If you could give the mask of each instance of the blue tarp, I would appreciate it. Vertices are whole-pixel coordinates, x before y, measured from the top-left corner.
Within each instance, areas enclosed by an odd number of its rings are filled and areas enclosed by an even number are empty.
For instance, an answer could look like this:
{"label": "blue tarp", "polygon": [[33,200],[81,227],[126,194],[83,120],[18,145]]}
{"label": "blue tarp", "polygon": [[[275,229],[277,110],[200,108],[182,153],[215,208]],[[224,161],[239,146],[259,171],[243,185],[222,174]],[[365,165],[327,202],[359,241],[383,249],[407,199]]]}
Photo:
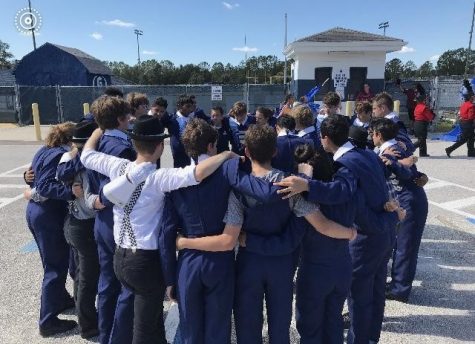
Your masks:
{"label": "blue tarp", "polygon": [[457,141],[457,137],[460,135],[461,131],[460,126],[458,125],[456,125],[452,130],[446,133],[437,135],[433,137],[433,139],[445,141],[453,142]]}

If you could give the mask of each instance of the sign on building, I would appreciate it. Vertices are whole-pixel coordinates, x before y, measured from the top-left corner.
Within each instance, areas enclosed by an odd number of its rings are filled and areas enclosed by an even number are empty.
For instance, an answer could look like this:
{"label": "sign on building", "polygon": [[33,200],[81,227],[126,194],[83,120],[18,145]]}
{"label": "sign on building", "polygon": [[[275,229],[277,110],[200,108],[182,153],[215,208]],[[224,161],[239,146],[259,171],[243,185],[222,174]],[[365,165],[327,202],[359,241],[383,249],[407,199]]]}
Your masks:
{"label": "sign on building", "polygon": [[222,101],[222,86],[211,86],[211,100],[214,101]]}

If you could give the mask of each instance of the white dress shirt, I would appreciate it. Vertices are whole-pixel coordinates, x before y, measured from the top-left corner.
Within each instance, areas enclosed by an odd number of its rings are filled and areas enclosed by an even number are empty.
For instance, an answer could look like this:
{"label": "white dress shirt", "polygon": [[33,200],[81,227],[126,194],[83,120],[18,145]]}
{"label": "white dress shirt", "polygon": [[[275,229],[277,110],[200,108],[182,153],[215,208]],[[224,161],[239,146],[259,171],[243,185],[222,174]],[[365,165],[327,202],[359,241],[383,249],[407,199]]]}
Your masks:
{"label": "white dress shirt", "polygon": [[[154,250],[158,249],[158,228],[161,221],[165,193],[173,190],[198,184],[195,178],[195,166],[194,164],[181,168],[161,168],[157,170],[155,164],[150,163],[143,167],[150,171],[150,175],[146,179],[141,193],[130,215],[130,222],[136,238],[137,245],[136,249],[150,250]],[[96,171],[107,176],[112,180],[119,177],[120,166],[124,163],[128,163],[126,173],[137,164],[128,160],[115,157],[92,150],[84,150],[81,156],[81,161],[85,167]],[[119,245],[120,231],[124,215],[124,209],[115,205],[113,208],[114,226],[114,238],[117,245]],[[124,248],[132,248],[128,235],[125,235],[123,242],[120,246]]]}
{"label": "white dress shirt", "polygon": [[348,141],[346,143],[339,147],[337,151],[335,152],[333,156],[333,160],[336,161],[346,153],[355,147]]}

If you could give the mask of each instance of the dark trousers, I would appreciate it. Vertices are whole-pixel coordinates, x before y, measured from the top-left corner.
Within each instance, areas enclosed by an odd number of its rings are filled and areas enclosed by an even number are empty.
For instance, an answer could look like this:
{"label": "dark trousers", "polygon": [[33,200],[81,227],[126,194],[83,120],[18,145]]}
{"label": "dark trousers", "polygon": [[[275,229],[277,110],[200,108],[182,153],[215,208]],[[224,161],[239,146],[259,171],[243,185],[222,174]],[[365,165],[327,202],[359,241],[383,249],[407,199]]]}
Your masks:
{"label": "dark trousers", "polygon": [[132,344],[154,344],[152,343],[166,344],[163,314],[163,302],[165,290],[165,283],[163,277],[161,265],[160,254],[158,250],[136,250],[135,254],[132,250],[118,247],[114,257],[114,269],[118,278],[125,288],[129,289],[134,295],[134,306],[133,337]]}
{"label": "dark trousers", "polygon": [[184,325],[180,327],[182,341],[186,344],[222,344],[231,342],[231,318],[233,303],[235,274],[234,267],[234,252],[204,252],[192,250],[185,250],[180,252],[178,262],[178,271],[177,294],[180,313],[180,323]]}
{"label": "dark trousers", "polygon": [[387,269],[387,265],[392,249],[392,240],[390,231],[385,231],[381,233],[369,235],[358,234],[358,237],[354,241],[350,243],[350,251],[352,258],[353,271],[351,288],[348,303],[351,320],[351,326],[349,331],[347,340],[348,344],[366,344],[371,340],[378,341],[384,313],[385,301],[385,289]]}
{"label": "dark trousers", "polygon": [[414,144],[414,148],[419,148],[419,155],[422,156],[427,155],[427,142],[426,144],[429,122],[425,121],[417,121],[417,119],[414,123],[414,135],[416,136],[417,140]]}
{"label": "dark trousers", "polygon": [[236,263],[237,267],[234,312],[237,341],[238,344],[262,344],[263,310],[263,300],[266,302],[269,342],[273,344],[288,344],[290,340],[289,330],[292,316],[293,284],[293,278],[295,271],[295,254],[280,256],[265,256],[249,252],[241,248],[238,253]]}
{"label": "dark trousers", "polygon": [[44,272],[41,293],[41,300],[39,326],[44,328],[54,324],[58,320],[57,316],[64,308],[66,302],[70,297],[65,287],[68,269],[70,248],[65,239],[63,230],[64,220],[67,213],[66,203],[62,208],[35,203],[31,200],[28,204],[26,214],[28,226],[38,247]]}
{"label": "dark trousers", "polygon": [[400,198],[401,205],[407,212],[406,217],[400,225],[397,235],[396,246],[393,252],[393,261],[391,274],[392,278],[390,289],[391,293],[395,295],[407,298],[411,292],[412,286],[416,271],[419,249],[428,213],[428,203],[426,195],[422,188],[418,188],[411,192],[406,192],[410,195],[403,195]]}
{"label": "dark trousers", "polygon": [[100,273],[98,287],[98,297],[97,301],[98,315],[98,325],[100,333],[99,338],[101,344],[130,344],[132,340],[133,328],[134,305],[133,294],[127,289],[122,287],[114,272],[114,255],[116,246],[114,240],[112,227],[99,223],[96,217],[95,228],[95,237],[98,248],[98,252],[100,268]]}
{"label": "dark trousers", "polygon": [[297,329],[300,335],[300,343],[303,344],[309,343],[314,344],[342,344],[344,331],[342,314],[344,303],[348,295],[350,288],[352,272],[351,259],[349,256],[335,257],[335,264],[320,264],[306,261],[303,257],[297,275],[296,314],[296,323]]}
{"label": "dark trousers", "polygon": [[77,270],[75,275],[74,286],[76,293],[76,307],[78,315],[78,321],[82,332],[91,330],[97,328],[97,313],[95,305],[99,275],[99,262],[97,250],[97,245],[94,238],[94,219],[80,220],[69,214],[66,219],[64,227],[65,237],[68,243],[72,246]]}
{"label": "dark trousers", "polygon": [[447,148],[450,153],[459,147],[466,143],[467,145],[467,156],[475,156],[474,139],[475,134],[474,133],[474,121],[465,121],[461,120],[460,123],[461,131],[461,135],[453,145]]}

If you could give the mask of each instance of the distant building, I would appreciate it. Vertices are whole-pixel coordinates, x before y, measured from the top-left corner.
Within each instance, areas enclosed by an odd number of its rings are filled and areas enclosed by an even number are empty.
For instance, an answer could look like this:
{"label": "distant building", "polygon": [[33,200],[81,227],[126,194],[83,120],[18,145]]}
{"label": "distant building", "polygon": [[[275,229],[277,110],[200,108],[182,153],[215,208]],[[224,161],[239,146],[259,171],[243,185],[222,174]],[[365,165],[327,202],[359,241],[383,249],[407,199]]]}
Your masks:
{"label": "distant building", "polygon": [[17,85],[28,86],[53,86],[57,85],[66,86],[106,86],[111,85],[111,80],[112,72],[106,65],[99,60],[77,49],[62,46],[50,43],[45,43],[37,49],[24,56],[17,65],[14,70]]}
{"label": "distant building", "polygon": [[321,100],[322,96],[329,91],[337,91],[344,100],[353,100],[361,89],[364,83],[368,83],[373,94],[384,90],[384,77],[386,53],[397,51],[407,44],[404,40],[365,32],[336,27],[332,29],[297,40],[291,43],[283,50],[288,59],[294,59],[290,69],[292,74],[291,87],[292,93],[298,97],[304,95],[317,84],[321,84],[326,78],[330,79],[317,96],[315,100]]}

